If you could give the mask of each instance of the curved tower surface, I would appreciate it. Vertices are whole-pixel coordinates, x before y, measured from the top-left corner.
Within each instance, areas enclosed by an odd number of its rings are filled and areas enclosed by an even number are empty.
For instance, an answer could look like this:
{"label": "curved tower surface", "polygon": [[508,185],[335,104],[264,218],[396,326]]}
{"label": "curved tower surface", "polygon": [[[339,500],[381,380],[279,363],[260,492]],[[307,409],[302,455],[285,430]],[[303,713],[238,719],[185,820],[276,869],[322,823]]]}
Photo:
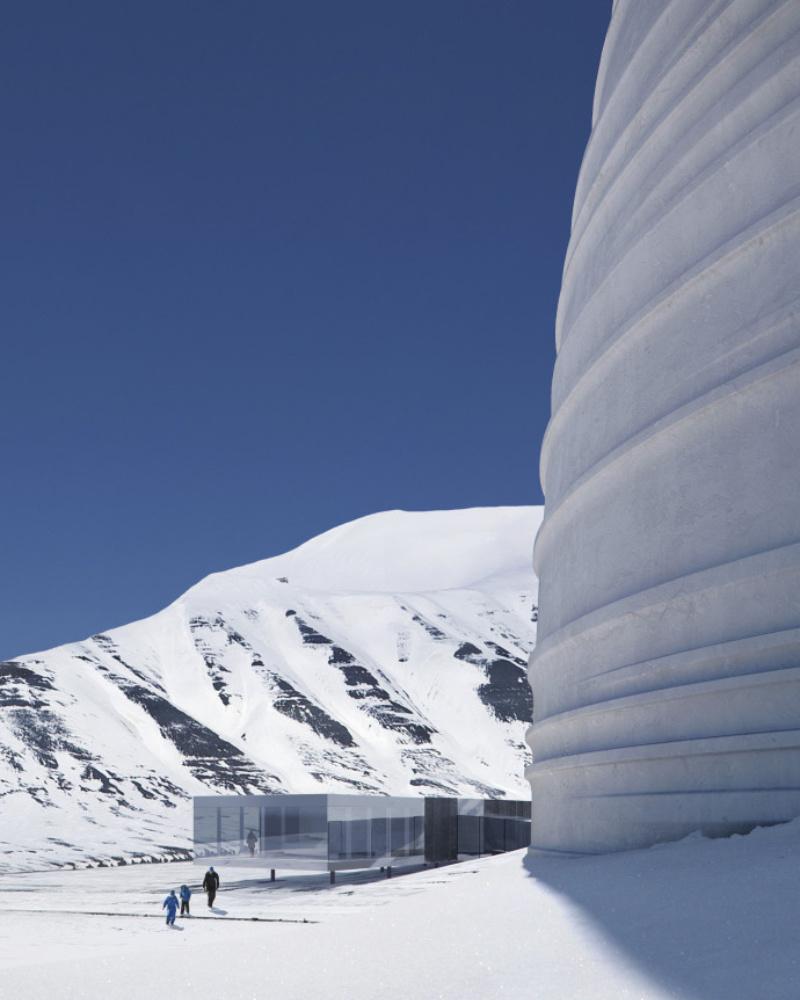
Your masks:
{"label": "curved tower surface", "polygon": [[795,0],[616,0],[599,69],[591,134],[579,177],[558,311],[551,419],[542,448],[541,475],[547,505],[534,556],[540,581],[539,641],[530,671],[536,709],[531,732],[534,848],[584,852],[628,849],[697,831],[718,835],[800,815],[800,3]]}

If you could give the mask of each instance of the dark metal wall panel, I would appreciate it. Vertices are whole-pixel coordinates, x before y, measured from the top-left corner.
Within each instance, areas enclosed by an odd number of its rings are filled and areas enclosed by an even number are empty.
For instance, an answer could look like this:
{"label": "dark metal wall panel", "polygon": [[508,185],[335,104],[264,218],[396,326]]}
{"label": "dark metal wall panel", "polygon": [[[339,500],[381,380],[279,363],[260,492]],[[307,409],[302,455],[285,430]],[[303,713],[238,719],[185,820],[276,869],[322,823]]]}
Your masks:
{"label": "dark metal wall panel", "polygon": [[458,799],[431,797],[425,799],[425,861],[431,863],[440,863],[458,860]]}

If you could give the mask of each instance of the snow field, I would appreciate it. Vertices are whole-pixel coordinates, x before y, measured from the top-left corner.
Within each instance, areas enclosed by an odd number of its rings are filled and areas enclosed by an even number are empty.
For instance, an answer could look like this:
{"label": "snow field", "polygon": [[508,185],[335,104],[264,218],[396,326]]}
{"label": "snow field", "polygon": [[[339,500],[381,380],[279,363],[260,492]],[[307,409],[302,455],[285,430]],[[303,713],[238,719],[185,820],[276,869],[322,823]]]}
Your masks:
{"label": "snow field", "polygon": [[[331,1000],[480,1000],[497,997],[524,1000],[795,1000],[800,993],[800,965],[795,914],[800,893],[800,826],[799,822],[713,842],[697,837],[644,851],[582,858],[540,856],[526,862],[524,852],[379,880],[352,874],[331,889],[320,876],[284,879],[271,887],[231,868],[221,870],[222,887],[213,919],[178,920],[180,931],[165,928],[159,906],[170,887],[201,881],[202,866],[181,864],[87,871],[0,876],[0,993],[24,1000],[95,1000],[198,992],[225,1000],[265,996],[289,1000],[318,996]],[[251,917],[315,921],[307,923],[257,923]],[[192,904],[197,915],[206,914],[204,897],[196,892]],[[118,915],[99,917],[88,913],[101,909]]]}

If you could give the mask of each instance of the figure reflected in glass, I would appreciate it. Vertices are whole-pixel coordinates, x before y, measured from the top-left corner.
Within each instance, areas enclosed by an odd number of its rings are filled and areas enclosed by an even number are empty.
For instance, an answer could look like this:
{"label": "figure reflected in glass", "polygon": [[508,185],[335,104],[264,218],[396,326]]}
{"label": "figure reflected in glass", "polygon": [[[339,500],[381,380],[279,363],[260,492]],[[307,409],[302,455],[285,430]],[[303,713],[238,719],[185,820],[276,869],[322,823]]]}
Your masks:
{"label": "figure reflected in glass", "polygon": [[255,850],[258,838],[254,831],[251,829],[248,834],[246,840],[249,851],[251,857],[255,857]]}

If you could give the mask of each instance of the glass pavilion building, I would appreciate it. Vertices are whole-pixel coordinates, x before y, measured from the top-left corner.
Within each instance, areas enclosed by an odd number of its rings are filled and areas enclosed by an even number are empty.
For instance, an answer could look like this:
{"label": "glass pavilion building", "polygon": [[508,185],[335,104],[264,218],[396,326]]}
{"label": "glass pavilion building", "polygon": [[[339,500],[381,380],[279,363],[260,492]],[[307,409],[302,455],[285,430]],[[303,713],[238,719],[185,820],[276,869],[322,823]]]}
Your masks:
{"label": "glass pavilion building", "polygon": [[291,795],[207,796],[194,798],[194,847],[196,860],[206,863],[246,865],[274,870],[330,871],[332,880],[336,870],[380,868],[391,872],[392,867],[444,863],[527,847],[530,842],[530,801],[322,794]]}

